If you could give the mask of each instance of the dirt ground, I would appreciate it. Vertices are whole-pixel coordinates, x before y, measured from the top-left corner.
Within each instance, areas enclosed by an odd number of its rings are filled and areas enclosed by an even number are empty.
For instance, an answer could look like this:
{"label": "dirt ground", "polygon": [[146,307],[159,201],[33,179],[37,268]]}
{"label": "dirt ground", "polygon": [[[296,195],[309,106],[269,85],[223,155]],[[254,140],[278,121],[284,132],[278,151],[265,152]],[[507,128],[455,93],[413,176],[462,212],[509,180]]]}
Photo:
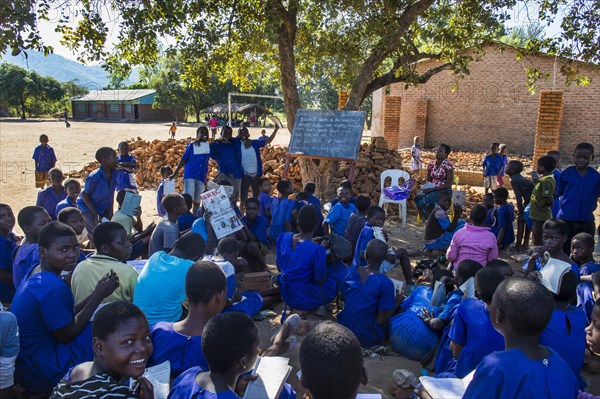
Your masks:
{"label": "dirt ground", "polygon": [[[120,141],[139,137],[146,140],[167,139],[169,123],[133,123],[71,122],[71,127],[67,130],[64,123],[56,120],[41,120],[21,121],[0,119],[0,202],[9,204],[16,215],[22,207],[35,204],[38,189],[34,186],[34,164],[31,158],[34,148],[38,145],[39,135],[43,133],[49,136],[50,144],[55,150],[58,160],[58,165],[65,172],[80,170],[86,164],[94,160],[94,153],[99,147],[108,146],[115,148]],[[419,363],[394,355],[364,357],[370,385],[361,387],[360,392],[379,392],[386,398],[392,397],[386,392],[392,380],[392,373],[395,369],[402,368],[412,370],[418,377],[421,367]],[[423,234],[423,224],[416,224],[415,213],[409,212],[407,227],[402,229],[397,216],[389,215],[385,228],[390,230],[393,245],[407,248],[411,252],[418,251]],[[156,210],[156,194],[154,190],[141,191],[144,225],[159,219]],[[272,319],[268,319],[258,323],[261,333],[261,346],[266,346],[270,337],[277,329],[279,317]],[[295,367],[288,380],[301,396],[303,390],[296,376],[298,369],[298,345],[289,351],[290,363]],[[178,127],[177,138],[191,137],[195,136],[196,124],[186,124]],[[289,132],[285,129],[278,133],[273,145],[287,145],[289,141]],[[588,376],[591,384],[591,392],[600,393],[600,376]],[[253,138],[260,136],[260,129],[252,128],[250,133]],[[508,254],[501,254],[503,258],[518,267]],[[270,254],[267,259],[273,264],[274,256]],[[419,258],[412,258],[414,263]]]}

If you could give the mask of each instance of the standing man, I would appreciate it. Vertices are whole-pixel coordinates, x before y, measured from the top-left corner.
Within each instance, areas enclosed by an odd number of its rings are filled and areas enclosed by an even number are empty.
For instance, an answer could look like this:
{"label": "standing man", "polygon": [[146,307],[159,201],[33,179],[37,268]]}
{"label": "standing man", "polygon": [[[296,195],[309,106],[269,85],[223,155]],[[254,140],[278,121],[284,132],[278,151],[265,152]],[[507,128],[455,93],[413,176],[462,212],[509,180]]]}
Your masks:
{"label": "standing man", "polygon": [[232,202],[236,202],[240,191],[242,176],[242,170],[240,149],[241,141],[237,138],[232,138],[232,128],[229,126],[224,126],[221,133],[221,137],[210,144],[210,156],[218,163],[218,174],[214,179],[215,181],[224,180],[229,181],[234,189],[232,198]]}

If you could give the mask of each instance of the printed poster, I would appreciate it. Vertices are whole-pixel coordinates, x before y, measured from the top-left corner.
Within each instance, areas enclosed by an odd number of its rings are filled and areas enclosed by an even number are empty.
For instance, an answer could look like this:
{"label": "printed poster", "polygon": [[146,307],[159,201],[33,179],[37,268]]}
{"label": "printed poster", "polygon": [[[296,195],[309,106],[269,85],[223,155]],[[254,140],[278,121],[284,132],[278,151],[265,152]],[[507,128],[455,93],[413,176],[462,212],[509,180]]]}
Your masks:
{"label": "printed poster", "polygon": [[203,205],[208,212],[210,212],[210,222],[214,230],[216,237],[220,239],[243,228],[243,225],[230,204],[229,198],[225,189],[222,185],[217,189],[213,189],[202,194],[202,201]]}

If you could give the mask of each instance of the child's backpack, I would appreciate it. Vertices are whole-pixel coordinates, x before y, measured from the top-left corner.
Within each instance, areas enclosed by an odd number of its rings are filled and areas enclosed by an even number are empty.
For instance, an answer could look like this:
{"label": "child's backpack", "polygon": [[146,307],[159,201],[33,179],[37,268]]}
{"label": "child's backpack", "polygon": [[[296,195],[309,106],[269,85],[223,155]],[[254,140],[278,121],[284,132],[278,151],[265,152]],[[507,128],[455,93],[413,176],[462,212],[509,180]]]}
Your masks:
{"label": "child's backpack", "polygon": [[[346,239],[342,237],[335,234],[331,234],[327,236],[327,240],[331,243],[330,251],[330,255],[342,261],[352,258],[353,254],[351,242]],[[331,261],[335,261],[333,258]]]}
{"label": "child's backpack", "polygon": [[384,188],[384,195],[389,198],[396,201],[400,201],[409,198],[411,193],[411,190],[415,182],[414,179],[410,178],[400,186],[392,186]]}

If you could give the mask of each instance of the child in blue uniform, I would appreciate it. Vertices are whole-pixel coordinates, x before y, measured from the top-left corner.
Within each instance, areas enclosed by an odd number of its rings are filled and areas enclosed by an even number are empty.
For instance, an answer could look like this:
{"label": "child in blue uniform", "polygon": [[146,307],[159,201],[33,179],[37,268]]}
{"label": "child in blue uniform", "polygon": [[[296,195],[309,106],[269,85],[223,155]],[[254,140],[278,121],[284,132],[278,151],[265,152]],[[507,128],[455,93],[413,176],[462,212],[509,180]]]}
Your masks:
{"label": "child in blue uniform", "polygon": [[[339,202],[332,206],[323,223],[323,229],[326,234],[333,233],[343,237],[345,233],[345,229],[351,214],[358,213],[355,205],[349,202],[350,192],[348,188],[342,187],[337,188],[337,198]],[[331,226],[331,232],[329,226]]]}
{"label": "child in blue uniform", "polygon": [[484,158],[482,164],[484,180],[485,193],[486,195],[490,189],[493,193],[496,190],[498,177],[503,172],[504,164],[504,160],[502,156],[498,154],[499,143],[492,143],[490,148],[490,152]]}
{"label": "child in blue uniform", "polygon": [[551,319],[546,328],[540,336],[539,343],[557,352],[569,366],[579,381],[581,382],[580,372],[583,365],[585,349],[585,332],[586,322],[585,311],[570,304],[575,297],[578,278],[573,271],[569,271],[561,277],[560,289],[558,293],[553,293],[554,303],[554,308]]}
{"label": "child in blue uniform", "polygon": [[156,200],[157,212],[160,217],[164,217],[168,213],[162,205],[162,200],[164,196],[164,184],[165,180],[169,178],[169,177],[173,172],[172,168],[168,166],[161,166],[160,171],[162,178],[161,182],[157,190],[157,196]]}
{"label": "child in blue uniform", "polygon": [[135,177],[135,172],[138,167],[137,163],[134,157],[129,154],[129,146],[127,142],[123,141],[118,144],[119,156],[117,157],[118,163],[118,168],[115,172],[117,175],[117,182],[116,191],[128,189],[134,190],[137,194],[137,183]]}
{"label": "child in blue uniform", "polygon": [[346,328],[330,321],[326,321],[317,325],[304,339],[300,347],[299,354],[300,367],[302,371],[301,382],[313,399],[355,399],[360,383],[366,385],[368,381],[367,374],[363,364],[363,358],[360,344],[354,335]]}
{"label": "child in blue uniform", "polygon": [[[82,234],[85,228],[81,211],[75,207],[68,207],[62,209],[57,216],[58,221],[67,225],[71,227],[75,232],[78,237]],[[77,264],[83,261],[90,255],[95,251],[88,250],[84,250],[80,248],[80,252]]]}
{"label": "child in blue uniform", "polygon": [[276,241],[281,233],[292,231],[292,210],[295,204],[294,200],[287,198],[294,192],[290,182],[287,180],[280,180],[277,185],[278,196],[272,199],[270,207],[271,221],[268,233],[269,239],[274,242]]}
{"label": "child in blue uniform", "polygon": [[151,335],[155,348],[149,364],[159,364],[167,360],[170,361],[172,379],[176,378],[185,371],[193,367],[200,367],[207,371],[209,366],[202,350],[202,335],[204,328],[211,318],[221,313],[227,302],[226,293],[226,279],[222,270],[215,263],[207,261],[199,261],[192,265],[187,271],[185,288],[186,296],[189,302],[189,311],[185,319],[177,322],[159,322],[153,327]]}
{"label": "child in blue uniform", "polygon": [[[193,367],[181,374],[173,383],[168,398],[173,399],[187,399],[191,398],[200,399],[239,399],[244,393],[244,386],[240,384],[236,386],[239,377],[243,374],[251,371],[255,364],[259,340],[258,331],[252,320],[246,315],[237,312],[220,314],[210,319],[204,328],[202,335],[202,350],[209,366],[209,370],[198,367]],[[289,385],[285,384],[279,399],[294,399],[297,395]],[[254,377],[247,377],[246,381]]]}
{"label": "child in blue uniform", "polygon": [[320,246],[312,242],[313,233],[317,226],[318,220],[316,209],[310,206],[305,206],[298,212],[298,222],[300,230],[299,234],[287,233],[282,234],[277,238],[276,249],[276,263],[279,270],[278,282],[284,302],[293,309],[304,310],[312,310],[328,304],[334,297],[336,292],[335,281],[327,278],[326,259],[325,249],[329,245],[327,240],[323,240]]}
{"label": "child in blue uniform", "polygon": [[373,239],[368,243],[365,253],[367,266],[358,266],[354,265],[350,268],[342,289],[345,305],[344,309],[338,316],[339,323],[350,329],[356,336],[363,347],[370,347],[382,343],[385,338],[389,318],[394,314],[402,299],[400,292],[395,292],[394,286],[391,280],[379,271],[380,264],[386,258],[388,247],[382,240]]}
{"label": "child in blue uniform", "polygon": [[119,282],[115,273],[105,275],[98,283],[92,294],[82,302],[75,306],[72,292],[67,284],[60,277],[61,271],[70,271],[75,267],[79,254],[77,239],[73,230],[60,222],[51,222],[42,228],[39,233],[40,265],[34,268],[17,290],[11,309],[17,318],[19,326],[21,347],[16,364],[16,377],[20,385],[28,391],[36,393],[50,392],[71,366],[93,359],[91,327],[88,323],[98,305],[116,289]]}
{"label": "child in blue uniform", "polygon": [[15,217],[9,205],[0,203],[0,303],[9,304],[14,296],[16,290],[14,286],[12,270],[13,260],[13,253],[18,245],[18,241],[16,237],[12,232],[15,224]]}
{"label": "child in blue uniform", "polygon": [[496,210],[496,219],[491,231],[496,235],[498,247],[500,249],[507,249],[515,240],[513,222],[514,224],[514,206],[507,202],[508,196],[509,194],[507,189],[503,187],[500,187],[493,192],[495,204],[497,205]]}
{"label": "child in blue uniform", "polygon": [[[579,233],[574,236],[571,242],[571,257],[579,266],[580,276],[589,276],[600,270],[600,263],[595,262],[593,255],[594,247],[594,240],[593,236],[587,233]],[[593,287],[591,281],[581,281],[577,288],[577,306],[583,309],[586,314],[588,324],[591,320],[592,309],[595,301],[593,297]]]}
{"label": "child in blue uniform", "polygon": [[181,232],[191,229],[192,226],[195,220],[195,215],[191,212],[193,205],[193,200],[190,194],[185,193],[181,195],[183,196],[186,204],[187,209],[187,213],[186,213],[177,217],[177,223]]}
{"label": "child in blue uniform", "polygon": [[319,221],[319,226],[314,234],[317,236],[322,236],[324,233],[322,229],[322,224],[324,220],[321,203],[318,197],[314,196],[316,189],[316,184],[313,182],[307,182],[304,187],[304,191],[308,193],[308,202],[318,210],[317,214]]}
{"label": "child in blue uniform", "polygon": [[40,229],[51,221],[49,216],[44,208],[35,206],[26,206],[18,214],[17,219],[19,225],[26,237],[19,247],[17,247],[13,255],[14,259],[12,267],[12,273],[14,288],[18,289],[20,283],[31,268],[39,264],[40,259],[39,255],[38,236]]}
{"label": "child in blue uniform", "polygon": [[551,293],[539,283],[521,278],[514,277],[505,280],[500,284],[494,294],[490,308],[490,317],[494,326],[504,337],[506,350],[492,353],[484,358],[478,366],[463,398],[547,398],[551,399],[573,398],[577,396],[578,391],[576,378],[564,360],[553,350],[540,345],[538,341],[540,335],[544,330],[552,317],[553,301]]}
{"label": "child in blue uniform", "polygon": [[465,221],[459,219],[462,213],[462,209],[456,205],[453,206],[454,214],[451,220],[448,214],[451,204],[451,193],[448,191],[440,191],[437,203],[426,222],[424,238],[424,249],[430,251],[439,251],[446,252],[450,245],[454,233],[465,225]]}
{"label": "child in blue uniform", "polygon": [[[94,319],[92,327],[93,343],[95,350],[93,362],[85,362],[71,369],[54,389],[50,399],[61,399],[67,397],[92,397],[131,398],[150,399],[154,398],[154,387],[143,375],[146,369],[146,364],[153,350],[153,346],[148,325],[143,312],[131,302],[119,301],[108,304],[96,313]],[[129,383],[130,378],[137,382],[135,391],[130,390]]]}
{"label": "child in blue uniform", "polygon": [[494,328],[490,319],[489,308],[494,293],[500,283],[504,280],[504,276],[498,271],[490,267],[486,267],[477,272],[475,279],[475,294],[478,299],[466,298],[459,304],[449,335],[451,341],[450,348],[455,359],[457,359],[454,374],[457,378],[462,378],[474,370],[483,358],[492,352],[504,349],[504,338]]}
{"label": "child in blue uniform", "polygon": [[[560,167],[561,153],[558,151],[548,151],[545,155],[551,156],[555,159],[556,163],[556,167],[552,172],[554,178],[557,184],[558,184],[561,172]],[[560,210],[560,196],[555,194],[554,198],[554,202],[552,206],[552,218],[557,218]]]}

